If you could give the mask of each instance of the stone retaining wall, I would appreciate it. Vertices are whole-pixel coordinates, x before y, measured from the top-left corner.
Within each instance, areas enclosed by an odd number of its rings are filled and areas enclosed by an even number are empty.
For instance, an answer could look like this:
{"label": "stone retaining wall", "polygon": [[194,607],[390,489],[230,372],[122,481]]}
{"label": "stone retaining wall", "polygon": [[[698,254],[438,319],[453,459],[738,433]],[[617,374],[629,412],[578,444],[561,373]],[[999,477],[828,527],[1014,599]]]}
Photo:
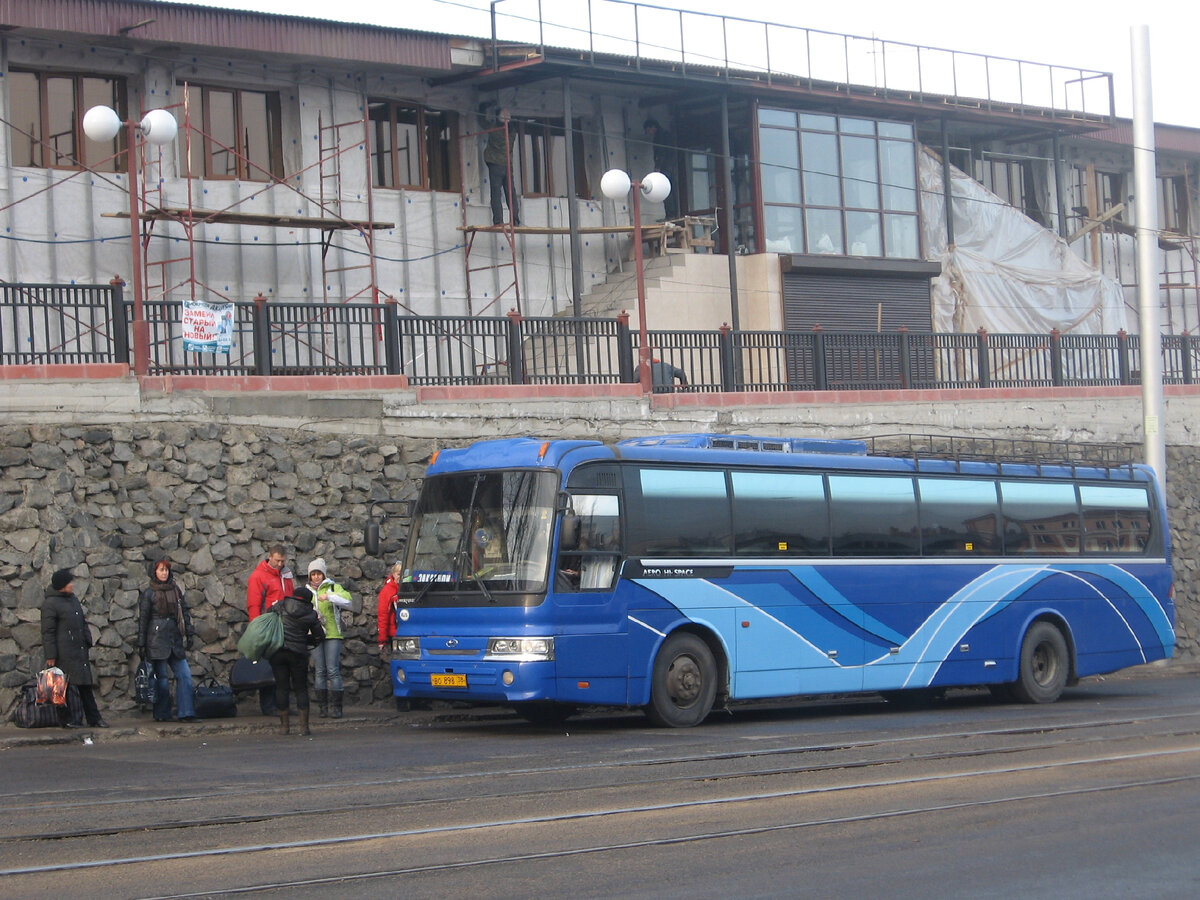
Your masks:
{"label": "stone retaining wall", "polygon": [[[6,709],[17,687],[41,667],[40,606],[51,572],[70,566],[98,641],[94,653],[104,707],[117,710],[132,707],[131,674],[136,661],[137,596],[147,582],[145,560],[162,551],[174,559],[196,623],[197,641],[189,660],[196,678],[226,679],[245,620],[245,580],[271,543],[283,543],[300,578],[311,558],[323,555],[333,576],[362,603],[350,619],[343,660],[348,702],[390,702],[386,672],[376,652],[375,597],[402,536],[387,534],[380,559],[365,556],[361,531],[372,500],[411,495],[435,446],[470,443],[461,433],[466,409],[448,416],[454,436],[436,441],[437,418],[424,419],[420,437],[398,436],[376,421],[341,421],[336,427],[275,423],[268,427],[214,416],[94,416],[100,422],[55,426],[40,416],[31,424],[0,426],[0,709]],[[1196,569],[1200,515],[1200,448],[1169,448],[1169,500],[1177,573],[1179,656],[1195,657],[1200,626],[1200,581]],[[690,429],[665,422],[631,423],[600,415],[530,424],[506,418],[491,434],[527,430],[547,436],[596,437]],[[760,434],[814,433],[809,429],[789,428],[783,413],[775,423],[763,423]],[[406,407],[403,417],[412,422],[415,410]],[[1048,421],[1031,414],[1031,424]],[[502,416],[499,405],[488,416]]]}
{"label": "stone retaining wall", "polygon": [[40,608],[49,575],[57,568],[70,567],[97,640],[93,653],[105,707],[119,709],[131,707],[131,672],[136,663],[138,594],[148,583],[146,560],[162,551],[173,559],[195,623],[196,641],[189,659],[195,678],[226,679],[245,622],[245,580],[273,542],[287,545],[292,567],[302,574],[311,558],[324,556],[331,576],[347,587],[362,606],[351,616],[343,657],[348,703],[390,696],[376,647],[375,598],[386,574],[386,561],[365,556],[361,534],[370,499],[383,497],[421,473],[432,448],[427,441],[401,449],[394,441],[211,425],[160,423],[128,426],[0,427],[0,654],[0,709],[6,709],[17,687],[42,667]]}

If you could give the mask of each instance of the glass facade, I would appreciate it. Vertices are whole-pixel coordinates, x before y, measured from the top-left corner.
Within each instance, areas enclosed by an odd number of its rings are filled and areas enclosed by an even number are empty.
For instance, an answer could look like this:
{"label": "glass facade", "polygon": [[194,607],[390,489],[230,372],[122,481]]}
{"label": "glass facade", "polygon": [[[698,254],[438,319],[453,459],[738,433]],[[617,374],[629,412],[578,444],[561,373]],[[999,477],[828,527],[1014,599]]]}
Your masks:
{"label": "glass facade", "polygon": [[869,119],[762,108],[757,115],[765,237],[763,248],[768,252],[908,259],[920,258],[915,138],[913,124]]}

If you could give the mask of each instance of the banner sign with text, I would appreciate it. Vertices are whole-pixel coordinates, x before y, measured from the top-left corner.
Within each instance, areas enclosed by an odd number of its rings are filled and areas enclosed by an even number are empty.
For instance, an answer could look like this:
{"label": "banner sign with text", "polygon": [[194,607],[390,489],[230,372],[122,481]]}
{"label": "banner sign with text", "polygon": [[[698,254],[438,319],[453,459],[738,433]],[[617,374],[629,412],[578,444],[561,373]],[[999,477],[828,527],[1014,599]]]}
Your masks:
{"label": "banner sign with text", "polygon": [[182,315],[183,344],[185,352],[212,353],[230,353],[233,328],[234,307],[233,303],[225,303],[215,304],[200,300],[184,300]]}

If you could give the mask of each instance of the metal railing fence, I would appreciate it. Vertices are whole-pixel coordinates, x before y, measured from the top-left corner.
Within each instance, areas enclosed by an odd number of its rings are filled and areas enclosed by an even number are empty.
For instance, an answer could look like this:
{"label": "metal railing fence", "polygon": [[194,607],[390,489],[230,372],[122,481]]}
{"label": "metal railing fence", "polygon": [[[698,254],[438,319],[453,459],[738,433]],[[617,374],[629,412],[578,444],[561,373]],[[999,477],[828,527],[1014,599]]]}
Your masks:
{"label": "metal railing fence", "polygon": [[[524,317],[515,312],[496,317],[400,316],[396,303],[271,303],[263,296],[236,304],[229,353],[185,350],[180,303],[155,300],[144,305],[150,333],[148,372],[163,375],[406,375],[412,385],[587,384],[637,383],[638,334],[624,314],[615,318]],[[686,372],[689,392],[751,392],[1133,385],[1141,383],[1140,341],[1137,335],[949,333],[731,330],[727,327],[713,331],[688,329],[648,331],[651,356]],[[131,363],[131,306],[119,284],[111,286],[0,284],[0,365]],[[1200,337],[1185,333],[1162,336],[1163,383],[1195,384],[1200,367]]]}

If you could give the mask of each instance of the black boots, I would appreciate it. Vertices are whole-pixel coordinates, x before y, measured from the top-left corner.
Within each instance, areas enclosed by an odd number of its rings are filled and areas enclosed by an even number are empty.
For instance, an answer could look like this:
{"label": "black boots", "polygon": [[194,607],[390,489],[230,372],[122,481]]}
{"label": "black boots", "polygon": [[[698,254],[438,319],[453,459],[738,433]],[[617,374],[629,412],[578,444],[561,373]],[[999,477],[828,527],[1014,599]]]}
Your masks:
{"label": "black boots", "polygon": [[327,718],[329,714],[329,696],[330,692],[325,690],[315,690],[315,694],[319,709],[318,715],[322,718]]}
{"label": "black boots", "polygon": [[343,691],[328,691],[329,694],[332,698],[332,717],[338,719],[343,717]]}

